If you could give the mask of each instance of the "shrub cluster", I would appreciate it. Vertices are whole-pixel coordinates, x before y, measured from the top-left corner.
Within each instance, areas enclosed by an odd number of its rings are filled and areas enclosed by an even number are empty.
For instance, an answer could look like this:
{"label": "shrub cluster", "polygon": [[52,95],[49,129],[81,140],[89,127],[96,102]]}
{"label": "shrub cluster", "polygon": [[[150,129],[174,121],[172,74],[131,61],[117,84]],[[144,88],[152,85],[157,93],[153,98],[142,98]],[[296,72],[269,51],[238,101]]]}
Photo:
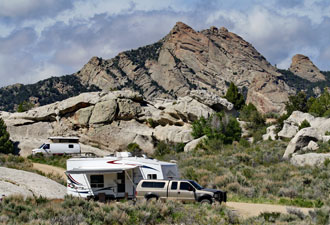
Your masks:
{"label": "shrub cluster", "polygon": [[203,116],[199,119],[194,121],[192,125],[192,136],[196,138],[206,135],[207,139],[206,141],[211,141],[209,142],[215,141],[220,142],[224,144],[230,144],[234,141],[239,141],[241,136],[242,131],[239,124],[235,118],[231,116],[226,115],[223,113],[217,113],[212,115],[206,120]]}
{"label": "shrub cluster", "polygon": [[330,177],[329,163],[324,163],[324,165],[319,167],[297,167],[281,159],[288,143],[281,141],[263,141],[249,146],[242,142],[229,145],[221,145],[214,143],[205,147],[205,144],[199,145],[200,148],[192,152],[166,155],[162,158],[168,160],[173,159],[178,161],[182,177],[195,180],[205,187],[222,189],[228,191],[229,197],[238,200],[262,202],[270,202],[307,207],[319,207],[325,204],[330,204],[330,197],[327,192],[328,186],[328,180]]}

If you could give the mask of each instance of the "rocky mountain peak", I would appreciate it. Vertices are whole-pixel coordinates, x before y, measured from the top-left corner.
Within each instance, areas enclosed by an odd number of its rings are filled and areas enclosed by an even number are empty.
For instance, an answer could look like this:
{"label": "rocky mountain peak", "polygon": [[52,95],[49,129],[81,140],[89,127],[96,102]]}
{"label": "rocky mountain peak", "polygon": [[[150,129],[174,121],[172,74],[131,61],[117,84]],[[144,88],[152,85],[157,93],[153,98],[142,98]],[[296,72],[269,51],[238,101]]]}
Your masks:
{"label": "rocky mountain peak", "polygon": [[170,33],[173,34],[183,32],[196,32],[196,31],[186,24],[182,22],[179,21],[179,23],[178,21],[172,29]]}
{"label": "rocky mountain peak", "polygon": [[326,79],[325,77],[320,71],[307,56],[300,54],[295,54],[297,55],[293,56],[291,65],[289,69],[291,72],[298,76],[311,82],[325,81]]}
{"label": "rocky mountain peak", "polygon": [[89,60],[88,64],[90,64],[96,66],[100,65],[102,61],[102,58],[96,57],[98,56],[94,56]]}

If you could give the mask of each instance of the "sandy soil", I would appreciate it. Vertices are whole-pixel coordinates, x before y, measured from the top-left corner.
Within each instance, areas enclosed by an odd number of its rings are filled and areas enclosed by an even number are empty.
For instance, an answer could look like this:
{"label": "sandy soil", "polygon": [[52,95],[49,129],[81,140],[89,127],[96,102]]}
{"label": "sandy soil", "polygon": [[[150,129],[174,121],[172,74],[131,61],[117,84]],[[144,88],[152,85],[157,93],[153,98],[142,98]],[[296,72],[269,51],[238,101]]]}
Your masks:
{"label": "sandy soil", "polygon": [[302,208],[291,206],[278,205],[266,204],[246,203],[236,202],[228,202],[227,201],[226,206],[232,209],[238,213],[241,216],[245,218],[256,216],[263,212],[274,212],[287,213],[287,208],[297,208],[303,212],[304,214],[308,214],[308,211],[313,210],[312,208]]}
{"label": "sandy soil", "polygon": [[47,174],[51,173],[60,175],[65,181],[67,179],[65,173],[64,173],[66,170],[62,168],[57,167],[49,165],[37,163],[33,163],[33,167],[38,170],[45,173],[46,174]]}

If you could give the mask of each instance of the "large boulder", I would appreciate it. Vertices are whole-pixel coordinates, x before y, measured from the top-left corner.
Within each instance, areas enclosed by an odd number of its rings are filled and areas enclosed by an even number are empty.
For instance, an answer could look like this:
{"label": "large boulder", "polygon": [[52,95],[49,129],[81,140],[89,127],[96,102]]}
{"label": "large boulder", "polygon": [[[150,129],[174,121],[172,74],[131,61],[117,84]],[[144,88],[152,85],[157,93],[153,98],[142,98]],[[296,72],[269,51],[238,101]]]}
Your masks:
{"label": "large boulder", "polygon": [[93,110],[93,112],[90,118],[89,123],[91,124],[110,123],[114,119],[116,112],[117,108],[117,104],[116,100],[107,100],[109,101],[100,102],[96,104]]}
{"label": "large boulder", "polygon": [[311,127],[307,127],[309,128],[305,128],[301,129],[289,143],[283,156],[284,159],[288,159],[290,155],[291,155],[309,144],[310,141],[318,141],[321,137],[318,133],[316,129]]}
{"label": "large boulder", "polygon": [[140,142],[142,136],[146,142],[152,142],[144,145],[145,146],[150,146],[150,149],[142,149],[149,153],[153,152],[153,145],[152,141],[153,129],[149,127],[145,124],[140,123],[135,120],[131,120],[129,121],[115,121],[110,124],[107,124],[93,127],[89,129],[84,137],[84,142],[97,147],[113,152],[113,151],[126,150],[127,145],[134,142]]}
{"label": "large boulder", "polygon": [[300,155],[298,154],[293,154],[291,160],[290,158],[290,162],[294,165],[299,166],[307,166],[305,165],[314,166],[321,166],[323,165],[325,160],[328,159],[330,159],[330,153],[308,153]]}
{"label": "large boulder", "polygon": [[134,118],[137,118],[138,116],[141,112],[142,111],[141,106],[139,103],[135,102],[130,99],[118,99],[117,101],[119,109],[118,116],[117,114],[117,119],[126,120],[130,120]]}
{"label": "large boulder", "polygon": [[164,126],[158,126],[155,128],[154,135],[158,140],[163,141],[174,143],[185,143],[189,142],[193,140],[193,138],[191,135],[192,130],[191,125],[185,124],[187,125],[181,126],[172,126],[168,125]]}
{"label": "large boulder", "polygon": [[215,109],[218,111],[220,111],[224,109],[229,111],[233,109],[234,105],[226,99],[219,96],[206,91],[207,90],[193,90],[190,92],[190,96],[200,102],[210,107],[211,108]]}
{"label": "large boulder", "polygon": [[87,126],[88,126],[90,118],[93,112],[94,106],[89,106],[91,107],[82,108],[75,112],[72,122],[77,125],[86,127]]}
{"label": "large boulder", "polygon": [[180,98],[177,101],[165,106],[164,112],[169,114],[170,115],[175,118],[180,119],[186,122],[190,121],[191,122],[195,120],[200,118],[202,115],[205,119],[212,115],[215,111],[209,107],[192,98],[188,96]]}

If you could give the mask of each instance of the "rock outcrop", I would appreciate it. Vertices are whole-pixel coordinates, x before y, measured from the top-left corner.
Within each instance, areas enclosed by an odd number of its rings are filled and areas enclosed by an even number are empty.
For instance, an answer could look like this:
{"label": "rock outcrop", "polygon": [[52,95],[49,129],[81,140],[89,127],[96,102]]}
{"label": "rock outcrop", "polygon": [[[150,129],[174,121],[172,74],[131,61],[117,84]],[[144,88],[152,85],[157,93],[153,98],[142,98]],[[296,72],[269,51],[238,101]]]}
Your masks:
{"label": "rock outcrop", "polygon": [[[206,119],[216,111],[209,106],[220,108],[229,113],[232,111],[232,104],[226,100],[221,98],[217,98],[210,94],[203,93],[203,97],[195,93],[193,98],[189,96],[181,97],[176,100],[170,100],[158,99],[153,102],[144,100],[142,96],[137,93],[126,90],[127,91],[99,92],[84,93],[78,96],[67,99],[63,101],[39,107],[23,113],[14,113],[0,112],[0,116],[5,120],[7,127],[13,141],[18,142],[18,146],[21,150],[20,155],[26,155],[30,154],[32,149],[37,147],[46,141],[49,136],[79,136],[83,147],[83,151],[91,151],[102,155],[106,154],[101,149],[109,152],[125,150],[128,144],[135,142],[147,153],[153,153],[157,142],[162,141],[173,143],[187,143],[193,140],[191,134],[191,122],[203,115]],[[205,96],[208,96],[208,106],[200,102],[205,100]]]}
{"label": "rock outcrop", "polygon": [[[273,112],[282,112],[284,108],[284,102],[288,101],[288,96],[292,91],[281,78],[283,76],[250,44],[237,35],[224,28],[211,28],[198,32],[182,22],[178,22],[165,38],[154,44],[121,53],[113,59],[105,60],[94,56],[80,71],[74,74],[86,85],[94,85],[105,91],[116,89],[128,89],[139,91],[148,100],[158,97],[174,98],[187,96],[193,90],[207,90],[207,93],[213,93],[218,96],[222,96],[226,93],[228,83],[233,81],[243,92],[247,93],[247,102],[253,102],[262,113]],[[216,108],[218,99],[211,99],[207,96],[198,95],[206,100],[205,104],[209,105],[208,99]],[[196,95],[192,92],[191,96]]]}
{"label": "rock outcrop", "polygon": [[299,127],[304,120],[307,120],[311,126],[312,127],[316,129],[317,133],[321,136],[325,135],[326,132],[330,130],[330,120],[329,118],[321,117],[315,117],[309,114],[310,113],[305,113],[298,111],[294,111],[287,120],[284,121],[284,124],[282,129],[278,134],[279,137],[284,138],[290,138],[294,137],[297,133],[299,129]]}
{"label": "rock outcrop", "polygon": [[309,141],[316,141],[320,140],[320,136],[315,128],[309,127],[308,128],[304,128],[302,129],[296,134],[294,138],[292,138],[287,147],[284,155],[283,156],[284,159],[288,159],[290,156],[292,154],[306,146],[311,142]]}
{"label": "rock outcrop", "polygon": [[276,140],[276,134],[275,129],[276,131],[276,125],[272,125],[268,127],[267,126],[266,132],[267,133],[262,136],[263,138],[263,140],[267,140],[271,139],[272,140]]}
{"label": "rock outcrop", "polygon": [[300,155],[296,154],[293,154],[291,160],[290,158],[290,162],[294,165],[299,166],[307,166],[305,165],[314,166],[321,166],[323,165],[325,160],[328,159],[330,159],[330,153],[308,153]]}
{"label": "rock outcrop", "polygon": [[41,196],[46,198],[57,199],[63,199],[66,194],[66,187],[52,180],[38,174],[19,170],[2,167],[0,167],[0,195],[4,194],[5,196],[16,195],[22,195],[25,197]]}
{"label": "rock outcrop", "polygon": [[[309,114],[298,111],[294,111],[288,119],[284,121],[284,125],[282,130],[278,134],[279,137],[292,138],[289,144],[286,149],[285,153],[283,157],[287,159],[292,154],[302,149],[309,149],[313,150],[317,149],[317,143],[312,143],[319,141],[327,142],[329,136],[325,135],[327,131],[330,131],[330,118],[319,117],[315,117]],[[303,129],[299,130],[299,127],[304,120],[307,120],[311,126]]]}
{"label": "rock outcrop", "polygon": [[325,81],[326,79],[325,77],[320,71],[313,63],[308,57],[300,54],[296,54],[298,55],[293,56],[291,65],[289,69],[291,72],[298,76],[311,82]]}

